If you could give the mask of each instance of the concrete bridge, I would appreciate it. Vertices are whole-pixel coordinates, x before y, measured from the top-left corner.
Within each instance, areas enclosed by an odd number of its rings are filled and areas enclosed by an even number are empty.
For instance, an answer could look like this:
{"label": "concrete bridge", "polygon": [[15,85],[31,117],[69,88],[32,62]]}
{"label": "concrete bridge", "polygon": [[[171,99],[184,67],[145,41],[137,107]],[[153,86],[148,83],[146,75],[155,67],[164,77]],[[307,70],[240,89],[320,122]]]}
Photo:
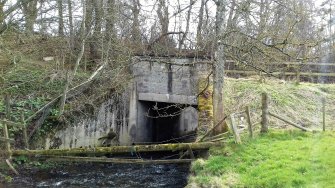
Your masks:
{"label": "concrete bridge", "polygon": [[40,146],[46,149],[56,149],[75,148],[89,146],[100,146],[98,138],[104,136],[111,130],[117,133],[117,142],[121,145],[130,145],[134,143],[162,143],[166,141],[172,141],[176,138],[195,132],[198,126],[197,96],[199,92],[199,79],[207,76],[211,69],[211,65],[199,59],[189,58],[162,58],[134,57],[132,66],[130,68],[133,78],[127,89],[121,94],[116,94],[102,104],[96,117],[82,117],[70,126],[56,132],[56,134],[47,138],[45,146]]}

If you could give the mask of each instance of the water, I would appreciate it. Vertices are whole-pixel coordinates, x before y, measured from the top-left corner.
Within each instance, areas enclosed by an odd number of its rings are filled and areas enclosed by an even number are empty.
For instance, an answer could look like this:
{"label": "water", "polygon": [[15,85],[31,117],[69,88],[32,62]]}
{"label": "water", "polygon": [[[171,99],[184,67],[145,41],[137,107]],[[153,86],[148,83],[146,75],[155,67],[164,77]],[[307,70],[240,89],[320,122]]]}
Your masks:
{"label": "water", "polygon": [[0,183],[0,187],[58,187],[71,187],[75,188],[84,187],[123,187],[127,188],[144,187],[148,188],[165,187],[177,188],[186,186],[189,169],[189,165],[185,164],[143,165],[126,164],[73,164],[65,166],[46,170],[36,169],[21,171],[21,176],[15,177],[11,183],[3,184]]}

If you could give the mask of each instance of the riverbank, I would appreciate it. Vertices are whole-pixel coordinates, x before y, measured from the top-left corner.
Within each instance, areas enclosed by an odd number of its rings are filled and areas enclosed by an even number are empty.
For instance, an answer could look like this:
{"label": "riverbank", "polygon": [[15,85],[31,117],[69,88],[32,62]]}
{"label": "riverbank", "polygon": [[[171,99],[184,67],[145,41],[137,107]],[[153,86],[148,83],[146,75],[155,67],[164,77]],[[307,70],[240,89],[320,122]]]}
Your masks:
{"label": "riverbank", "polygon": [[[236,145],[233,140],[229,141],[224,148],[212,148],[210,151],[210,156],[208,160],[197,160],[192,166],[188,187],[308,187],[328,187],[335,184],[335,157],[334,159],[335,150],[334,146],[335,136],[334,132],[318,133],[304,133],[274,118],[270,118],[269,123],[271,130],[269,134],[265,135],[257,135],[252,141],[246,136],[242,139],[243,145]],[[259,122],[261,113],[260,109],[261,103],[261,93],[265,92],[269,95],[270,111],[276,113],[280,114],[290,120],[313,130],[322,130],[322,100],[326,97],[326,130],[334,130],[334,124],[335,84],[322,84],[285,82],[275,79],[269,79],[264,82],[259,82],[257,78],[239,79],[235,79],[227,78],[225,82],[225,106],[227,114],[243,111],[247,105],[252,109],[251,116],[253,122]],[[255,133],[259,133],[259,124],[254,127]]]}
{"label": "riverbank", "polygon": [[268,134],[262,135],[254,139],[247,140],[241,145],[237,145],[232,142],[228,143],[226,147],[216,148],[211,148],[209,160],[204,160],[200,159],[193,163],[191,170],[191,176],[187,187],[330,187],[335,185],[335,132],[317,133],[307,133],[299,131],[272,131]]}

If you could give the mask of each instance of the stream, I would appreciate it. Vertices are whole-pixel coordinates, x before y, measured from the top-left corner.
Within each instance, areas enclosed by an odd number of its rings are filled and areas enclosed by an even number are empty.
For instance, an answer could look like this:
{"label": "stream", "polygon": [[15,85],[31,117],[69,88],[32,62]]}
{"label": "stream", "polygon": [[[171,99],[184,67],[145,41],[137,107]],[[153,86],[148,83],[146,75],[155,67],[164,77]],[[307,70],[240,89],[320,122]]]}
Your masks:
{"label": "stream", "polygon": [[39,169],[20,170],[21,175],[13,178],[12,183],[0,184],[0,187],[16,187],[20,188],[22,187],[26,188],[33,187],[71,187],[75,188],[84,187],[126,187],[130,188],[141,187],[151,188],[162,187],[180,188],[186,186],[189,172],[189,164],[175,164],[153,165],[117,164],[105,164],[88,163],[84,164],[69,164],[64,167],[52,168],[47,170]]}

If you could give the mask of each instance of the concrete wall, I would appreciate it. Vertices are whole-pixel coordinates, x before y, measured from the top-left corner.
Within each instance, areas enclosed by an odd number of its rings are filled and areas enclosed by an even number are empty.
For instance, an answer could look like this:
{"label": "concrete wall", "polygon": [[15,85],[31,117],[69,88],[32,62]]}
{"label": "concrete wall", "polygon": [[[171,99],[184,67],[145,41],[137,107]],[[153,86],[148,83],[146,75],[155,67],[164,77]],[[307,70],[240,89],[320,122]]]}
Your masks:
{"label": "concrete wall", "polygon": [[77,117],[78,121],[73,122],[63,129],[56,131],[56,133],[50,137],[46,139],[44,148],[65,148],[92,147],[99,146],[102,144],[98,139],[104,136],[112,129],[119,134],[119,140],[120,144],[125,144],[129,143],[129,128],[128,124],[129,120],[129,94],[130,93],[126,92],[122,94],[116,94],[106,101],[102,103],[99,109],[94,116],[89,117],[84,115]]}
{"label": "concrete wall", "polygon": [[197,101],[196,96],[198,92],[198,82],[200,74],[205,74],[209,72],[209,65],[205,64],[199,63],[192,64],[193,59],[176,59],[172,59],[148,60],[140,60],[132,66],[131,70],[135,80],[137,84],[137,89],[139,100],[150,101],[155,101],[171,103],[186,104],[197,105]]}
{"label": "concrete wall", "polygon": [[[198,114],[196,109],[192,107],[187,107],[176,117],[154,119],[146,117],[149,108],[153,108],[147,102],[157,102],[171,104],[183,104],[196,106],[197,104],[198,85],[199,77],[208,74],[210,70],[210,66],[208,64],[196,63],[192,64],[193,59],[158,59],[153,60],[147,59],[146,60],[140,59],[131,68],[136,86],[137,98],[137,108],[130,108],[130,111],[135,110],[137,111],[137,122],[135,123],[137,135],[134,142],[149,142],[153,140],[160,141],[173,137],[175,138],[196,130],[198,123]],[[158,137],[155,133],[155,131],[161,131],[162,135]],[[160,123],[161,127],[155,125]],[[170,127],[165,125],[170,123]]]}
{"label": "concrete wall", "polygon": [[195,132],[198,126],[198,112],[195,108],[190,106],[190,107],[185,108],[182,112],[179,118],[180,124],[179,122],[179,126],[176,127],[176,131],[178,136],[182,136],[190,132]]}

